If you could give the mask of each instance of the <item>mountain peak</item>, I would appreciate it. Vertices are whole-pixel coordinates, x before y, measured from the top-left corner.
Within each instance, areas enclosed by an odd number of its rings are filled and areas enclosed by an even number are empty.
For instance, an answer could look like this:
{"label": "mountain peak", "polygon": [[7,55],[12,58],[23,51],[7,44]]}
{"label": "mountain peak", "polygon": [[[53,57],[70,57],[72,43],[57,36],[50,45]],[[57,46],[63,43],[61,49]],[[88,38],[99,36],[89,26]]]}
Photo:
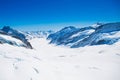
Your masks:
{"label": "mountain peak", "polygon": [[62,29],[63,30],[73,30],[77,29],[73,26],[69,26]]}
{"label": "mountain peak", "polygon": [[98,22],[92,25],[91,26],[91,27],[96,28],[104,24],[102,23]]}
{"label": "mountain peak", "polygon": [[4,26],[2,29],[2,31],[6,32],[7,34],[11,28],[9,27],[11,26]]}

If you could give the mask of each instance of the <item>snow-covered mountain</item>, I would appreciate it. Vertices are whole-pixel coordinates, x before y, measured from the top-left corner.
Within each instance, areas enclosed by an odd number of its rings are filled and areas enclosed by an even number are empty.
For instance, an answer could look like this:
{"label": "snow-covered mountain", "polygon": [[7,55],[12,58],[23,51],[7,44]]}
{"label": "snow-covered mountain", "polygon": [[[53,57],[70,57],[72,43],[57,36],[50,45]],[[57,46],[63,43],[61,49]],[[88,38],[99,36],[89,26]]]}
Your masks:
{"label": "snow-covered mountain", "polygon": [[32,45],[30,44],[29,40],[36,38],[44,38],[48,37],[49,33],[50,34],[54,32],[50,30],[51,31],[18,31],[9,27],[10,26],[5,26],[1,29],[0,30],[0,43],[2,44],[7,43],[11,45],[22,47],[24,47],[32,49]]}
{"label": "snow-covered mountain", "polygon": [[8,44],[21,47],[27,47],[21,40],[14,38],[8,35],[2,34],[0,34],[0,44],[8,43]]}
{"label": "snow-covered mountain", "polygon": [[90,26],[94,28],[96,28],[102,25],[104,25],[104,23],[102,23],[98,22],[98,23],[91,25]]}
{"label": "snow-covered mountain", "polygon": [[[32,45],[29,42],[29,40],[36,38],[46,38],[51,41],[49,42],[52,44],[68,46],[68,47],[75,48],[87,46],[96,45],[108,44],[109,45],[113,44],[118,41],[120,40],[120,23],[119,22],[115,23],[109,23],[105,24],[99,23],[92,25],[88,27],[81,28],[77,28],[73,26],[69,26],[62,29],[61,30],[54,33],[53,31],[32,31],[26,32],[28,31],[24,32],[18,31],[13,29],[8,26],[3,27],[0,31],[0,43],[7,43],[11,45],[13,45],[25,47],[32,49]],[[5,36],[13,38],[17,40],[17,39],[23,42],[22,43],[22,44],[17,43],[15,40],[13,41],[3,37],[4,36]]]}
{"label": "snow-covered mountain", "polygon": [[25,37],[24,33],[21,32],[13,29],[8,26],[4,26],[0,31],[0,43],[3,43],[1,44],[6,43],[7,43],[11,45],[21,46],[24,47],[32,49],[32,46],[26,38],[26,35]]}
{"label": "snow-covered mountain", "polygon": [[70,27],[66,27],[59,31],[55,33],[48,36],[48,39],[51,40],[50,43],[54,43],[58,45],[71,45],[78,41],[82,40],[82,39],[87,37],[88,36],[93,32],[96,30],[92,27],[87,27],[83,28],[79,29],[81,28],[76,28],[72,26],[68,26]]}
{"label": "snow-covered mountain", "polygon": [[117,23],[109,23],[102,25],[95,29],[95,33],[94,31],[90,36],[86,38],[81,41],[78,42],[72,46],[70,46],[74,48],[75,46],[77,48],[78,47],[82,47],[88,45],[97,45],[106,44],[110,45],[115,43],[116,42],[120,40],[120,23],[119,22]]}
{"label": "snow-covered mountain", "polygon": [[27,39],[30,40],[34,38],[47,38],[49,34],[51,34],[55,32],[50,30],[48,31],[25,31],[24,33]]}
{"label": "snow-covered mountain", "polygon": [[[0,80],[120,80],[120,43],[119,39],[120,35],[120,23],[110,23],[108,24],[103,24],[99,26],[97,24],[96,28],[95,26],[96,25],[83,28],[76,28],[72,26],[66,27],[59,31],[55,33],[50,34],[48,37],[48,35],[44,37],[38,37],[43,35],[45,34],[38,34],[36,30],[36,32],[28,32],[27,34],[24,32],[17,31],[9,27],[4,27],[4,28],[0,30]],[[28,41],[32,47],[34,49],[29,49],[22,47],[17,47],[20,46],[25,46],[27,47],[25,42],[24,41],[24,40]],[[49,40],[47,40],[46,37],[52,41],[50,42],[59,45],[66,45],[64,46],[56,46],[51,44],[49,44]],[[72,48],[64,47],[66,46],[74,47],[78,47],[76,48]],[[112,44],[110,45],[99,45],[101,44]],[[94,46],[85,46],[87,45],[96,45]],[[28,35],[32,37],[30,37],[26,36]],[[83,46],[85,47],[81,47],[81,45]]]}
{"label": "snow-covered mountain", "polygon": [[115,42],[119,41],[120,37],[120,23],[118,22],[116,23],[112,23],[102,24],[98,23],[94,25],[88,27],[82,28],[77,28],[73,27],[69,26],[71,27],[66,27],[59,31],[48,36],[48,39],[51,41],[49,42],[57,45],[63,45],[68,46],[72,48],[76,48],[91,45],[97,45],[106,44],[110,45],[115,43]]}

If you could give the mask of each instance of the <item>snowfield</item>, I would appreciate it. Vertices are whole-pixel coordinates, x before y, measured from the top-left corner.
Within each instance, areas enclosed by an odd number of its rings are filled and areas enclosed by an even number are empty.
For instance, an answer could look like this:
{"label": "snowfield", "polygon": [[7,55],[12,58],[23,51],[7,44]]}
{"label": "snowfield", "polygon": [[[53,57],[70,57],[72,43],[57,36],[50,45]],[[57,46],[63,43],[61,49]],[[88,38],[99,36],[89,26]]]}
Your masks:
{"label": "snowfield", "polygon": [[60,47],[50,44],[47,43],[50,42],[43,38],[37,38],[30,40],[30,42],[34,49],[27,49],[23,47],[11,46],[13,45],[5,44],[0,44],[0,80],[120,80],[120,41],[112,45],[107,45],[93,46],[89,46],[73,49],[62,46],[58,46]]}

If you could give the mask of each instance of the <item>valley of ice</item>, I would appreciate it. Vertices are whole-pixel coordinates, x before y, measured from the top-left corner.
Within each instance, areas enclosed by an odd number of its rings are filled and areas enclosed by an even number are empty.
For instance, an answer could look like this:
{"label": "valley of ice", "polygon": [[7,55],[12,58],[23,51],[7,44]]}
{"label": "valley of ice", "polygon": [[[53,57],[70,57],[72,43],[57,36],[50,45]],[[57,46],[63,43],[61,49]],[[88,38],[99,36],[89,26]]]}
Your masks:
{"label": "valley of ice", "polygon": [[13,45],[5,44],[0,44],[0,80],[120,80],[120,41],[112,45],[102,45],[88,46],[77,48],[69,48],[62,46],[56,46],[52,44],[47,44],[50,42],[44,38],[33,38],[35,39],[31,39],[30,42],[32,45],[34,49],[27,49],[23,47],[11,46]]}

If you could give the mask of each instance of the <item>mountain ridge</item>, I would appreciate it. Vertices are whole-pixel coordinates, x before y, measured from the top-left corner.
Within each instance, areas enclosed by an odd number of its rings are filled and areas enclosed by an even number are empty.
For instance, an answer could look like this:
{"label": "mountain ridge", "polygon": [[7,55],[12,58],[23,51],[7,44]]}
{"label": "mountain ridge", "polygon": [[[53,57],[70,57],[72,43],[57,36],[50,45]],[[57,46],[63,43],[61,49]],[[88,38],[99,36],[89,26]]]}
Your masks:
{"label": "mountain ridge", "polygon": [[[8,26],[4,26],[1,30],[1,33],[9,37],[15,38],[22,41],[24,43],[24,47],[31,49],[33,49],[32,46],[26,38],[26,36],[21,32],[13,29]],[[11,41],[10,41],[11,43],[13,42]],[[5,43],[7,43],[6,41]]]}
{"label": "mountain ridge", "polygon": [[[87,46],[98,45],[106,44],[110,45],[115,43],[115,42],[119,41],[120,37],[120,36],[115,37],[117,38],[111,38],[107,36],[115,36],[113,35],[117,34],[117,31],[119,34],[120,28],[120,22],[115,22],[117,23],[112,23],[100,24],[96,24],[96,28],[94,24],[94,27],[92,26],[81,28],[76,28],[74,27],[75,30],[70,30],[69,28],[71,27],[66,27],[57,32],[53,34],[49,35],[47,39],[51,40],[50,41],[50,44],[62,45],[69,46],[69,47],[74,48],[83,47],[89,45]],[[65,28],[67,30],[68,28],[68,31],[64,31]],[[71,39],[71,36],[75,36],[73,37]],[[114,33],[116,34],[111,34]]]}
{"label": "mountain ridge", "polygon": [[0,28],[0,41],[1,45],[3,43],[7,43],[11,45],[18,45],[17,42],[15,41],[12,41],[8,39],[7,40],[6,36],[10,38],[11,36],[11,39],[14,38],[19,40],[23,42],[22,44],[19,44],[19,46],[25,47],[30,49],[34,49],[33,48],[30,42],[28,41],[34,38],[47,38],[45,39],[49,40],[49,44],[62,45],[67,46],[71,48],[77,48],[86,46],[101,45],[105,45],[103,44],[109,45],[113,44],[120,40],[120,22],[115,22],[117,23],[105,23],[107,24],[97,23],[95,24],[90,26],[81,28],[77,28],[73,26],[64,27],[64,28],[56,32],[49,30],[51,31],[28,31],[24,32],[13,29],[8,26],[4,26],[1,30]]}

